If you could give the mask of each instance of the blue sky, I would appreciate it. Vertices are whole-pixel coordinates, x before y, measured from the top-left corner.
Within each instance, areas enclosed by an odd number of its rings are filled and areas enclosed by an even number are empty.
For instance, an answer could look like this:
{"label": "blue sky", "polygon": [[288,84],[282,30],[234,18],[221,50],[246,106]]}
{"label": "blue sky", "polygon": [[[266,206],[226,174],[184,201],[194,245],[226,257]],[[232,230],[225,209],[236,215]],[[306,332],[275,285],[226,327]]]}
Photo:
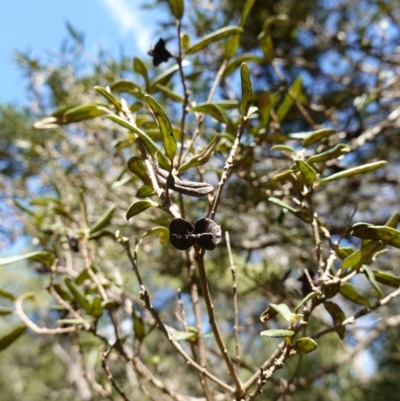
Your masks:
{"label": "blue sky", "polygon": [[114,55],[118,55],[120,47],[123,46],[125,54],[143,56],[156,40],[157,22],[161,20],[162,16],[154,18],[155,12],[141,9],[142,0],[70,0],[66,1],[44,0],[0,0],[0,103],[24,104],[24,83],[21,73],[13,62],[12,55],[14,50],[29,51],[32,56],[43,56],[49,48],[58,49],[67,32],[65,22],[68,21],[77,31],[85,33],[85,42],[87,50],[94,54],[100,46],[107,49]]}

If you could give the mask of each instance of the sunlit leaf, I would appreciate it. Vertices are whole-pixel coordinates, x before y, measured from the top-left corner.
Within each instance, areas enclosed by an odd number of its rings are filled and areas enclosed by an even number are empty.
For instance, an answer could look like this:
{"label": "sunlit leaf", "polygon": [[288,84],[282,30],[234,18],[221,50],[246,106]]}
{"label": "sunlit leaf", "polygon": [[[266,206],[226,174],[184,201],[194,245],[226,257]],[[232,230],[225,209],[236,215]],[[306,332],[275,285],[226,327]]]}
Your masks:
{"label": "sunlit leaf", "polygon": [[116,208],[115,204],[109,208],[104,213],[93,226],[90,227],[89,232],[91,234],[93,234],[102,229],[106,227],[110,222],[112,218]]}
{"label": "sunlit leaf", "polygon": [[313,163],[324,162],[330,160],[336,159],[343,155],[344,155],[350,152],[351,150],[350,146],[349,146],[345,144],[337,144],[335,147],[324,152],[319,153],[312,156],[307,159],[307,163]]}
{"label": "sunlit leaf", "polygon": [[47,266],[51,266],[54,260],[54,255],[48,252],[44,251],[36,251],[38,252],[33,252],[26,254],[11,257],[1,258],[0,259],[0,266],[2,266],[18,262],[24,260],[26,260],[38,262],[43,264]]}
{"label": "sunlit leaf", "polygon": [[153,235],[158,235],[159,239],[161,244],[164,244],[168,242],[169,236],[169,230],[167,227],[161,226],[156,226],[158,227],[154,227],[145,233],[142,238]]}
{"label": "sunlit leaf", "polygon": [[135,156],[133,157],[132,157],[128,160],[127,165],[128,169],[134,174],[138,176],[145,184],[150,185],[151,183],[150,177],[148,176],[146,168],[144,163],[139,157]]}
{"label": "sunlit leaf", "polygon": [[278,329],[272,329],[268,330],[265,330],[260,333],[261,336],[265,336],[275,338],[279,338],[290,337],[294,335],[294,331],[290,330]]}
{"label": "sunlit leaf", "polygon": [[304,178],[304,180],[306,184],[309,188],[313,188],[314,183],[317,179],[317,175],[315,171],[307,162],[301,160],[297,160],[295,161],[297,166],[301,172]]}
{"label": "sunlit leaf", "polygon": [[322,179],[318,182],[321,184],[340,179],[349,177],[354,175],[363,174],[377,169],[387,164],[387,162],[385,161],[379,161],[377,162],[371,163],[359,166],[345,170]]}
{"label": "sunlit leaf", "polygon": [[186,51],[186,55],[190,55],[202,50],[210,44],[232,34],[239,33],[243,32],[243,28],[236,26],[227,26],[211,33],[205,36],[192,46]]}
{"label": "sunlit leaf", "polygon": [[298,339],[297,339],[293,347],[295,351],[299,354],[306,354],[311,352],[318,348],[318,344],[312,339],[307,337],[303,337]]}
{"label": "sunlit leaf", "polygon": [[246,63],[242,63],[241,66],[240,70],[241,80],[242,96],[240,106],[242,114],[242,116],[248,116],[248,112],[252,103],[253,95],[251,82],[250,78],[250,74]]}
{"label": "sunlit leaf", "polygon": [[340,266],[340,269],[351,269],[350,272],[358,268],[363,264],[369,263],[375,253],[380,250],[383,249],[384,245],[383,243],[377,240],[375,240],[370,242],[365,246],[345,258]]}
{"label": "sunlit leaf", "polygon": [[134,71],[139,74],[143,77],[145,81],[146,89],[148,90],[150,84],[149,82],[148,71],[146,66],[140,58],[136,57],[134,57],[133,61]]}
{"label": "sunlit leaf", "polygon": [[214,118],[218,121],[224,123],[228,123],[229,121],[225,111],[222,107],[217,104],[213,103],[203,103],[198,105],[191,108],[191,111],[200,112],[208,114]]}
{"label": "sunlit leaf", "polygon": [[168,2],[170,9],[172,13],[178,20],[182,19],[184,11],[184,0],[168,0]]}
{"label": "sunlit leaf", "polygon": [[372,270],[369,265],[364,264],[362,267],[367,276],[368,280],[375,289],[378,295],[378,299],[382,297],[382,292],[378,284],[373,271]]}
{"label": "sunlit leaf", "polygon": [[262,57],[256,56],[250,53],[246,53],[244,54],[238,55],[235,59],[231,60],[224,71],[222,76],[225,78],[226,77],[230,75],[244,62],[254,62],[260,64],[264,62],[265,61]]}
{"label": "sunlit leaf", "polygon": [[283,304],[270,304],[270,307],[276,310],[283,318],[289,322],[292,320],[293,312],[291,312],[291,311],[287,305]]}
{"label": "sunlit leaf", "polygon": [[148,95],[146,95],[146,100],[148,104],[152,110],[157,120],[160,130],[165,151],[168,158],[172,161],[176,153],[177,146],[170,121],[166,114],[159,104],[155,100],[155,99]]}
{"label": "sunlit leaf", "polygon": [[323,139],[328,138],[336,132],[334,129],[328,128],[324,128],[322,129],[307,133],[303,134],[307,134],[302,143],[303,147],[308,147],[317,142],[319,142]]}
{"label": "sunlit leaf", "polygon": [[136,197],[142,199],[148,197],[150,197],[154,195],[154,190],[152,186],[147,184],[145,184],[139,188],[136,194]]}
{"label": "sunlit leaf", "polygon": [[298,305],[296,307],[294,311],[296,313],[299,311],[302,306],[310,300],[320,296],[323,294],[319,291],[314,291],[316,292],[312,292],[302,299]]}
{"label": "sunlit leaf", "polygon": [[95,90],[104,97],[112,104],[114,105],[117,110],[122,110],[122,106],[120,101],[117,98],[104,88],[100,86],[94,86]]}
{"label": "sunlit leaf", "polygon": [[341,284],[339,292],[346,298],[355,303],[368,307],[372,306],[371,305],[368,299],[361,295],[350,283],[346,282],[345,282]]}
{"label": "sunlit leaf", "polygon": [[78,286],[71,278],[67,277],[64,281],[68,288],[71,292],[75,299],[83,308],[87,313],[91,314],[92,310],[91,304],[89,302],[85,295]]}
{"label": "sunlit leaf", "polygon": [[156,88],[167,97],[177,102],[183,103],[184,102],[184,98],[180,95],[172,91],[172,90],[165,86],[157,83]]}
{"label": "sunlit leaf", "polygon": [[126,215],[126,219],[128,220],[132,217],[138,214],[151,207],[158,207],[158,203],[148,200],[139,200],[141,201],[136,201],[131,204],[128,209]]}

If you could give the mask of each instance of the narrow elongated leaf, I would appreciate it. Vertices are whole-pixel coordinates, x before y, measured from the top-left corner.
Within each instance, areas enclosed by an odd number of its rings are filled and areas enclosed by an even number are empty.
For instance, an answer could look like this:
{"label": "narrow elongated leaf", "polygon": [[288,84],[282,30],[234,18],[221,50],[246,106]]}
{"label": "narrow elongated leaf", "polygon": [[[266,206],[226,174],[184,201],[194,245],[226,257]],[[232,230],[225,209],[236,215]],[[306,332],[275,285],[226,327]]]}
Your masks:
{"label": "narrow elongated leaf", "polygon": [[60,124],[67,124],[81,121],[91,119],[109,112],[107,105],[104,105],[92,103],[93,104],[84,104],[76,106],[72,108],[65,112],[63,116],[60,120]]}
{"label": "narrow elongated leaf", "polygon": [[317,179],[317,175],[315,171],[307,162],[300,160],[295,160],[296,164],[303,176],[306,184],[309,188],[313,188],[314,183]]}
{"label": "narrow elongated leaf", "polygon": [[145,184],[139,188],[136,194],[136,197],[141,199],[153,196],[154,194],[154,190],[152,186],[153,185],[149,185]]}
{"label": "narrow elongated leaf", "polygon": [[[157,85],[160,84],[164,85],[169,81],[173,74],[179,70],[179,66],[180,65],[176,64],[175,65],[164,71],[155,78],[154,79],[150,84],[150,88],[149,93],[152,93],[157,90]],[[186,67],[192,64],[188,61],[183,59],[182,66],[182,67]]]}
{"label": "narrow elongated leaf", "polygon": [[92,310],[91,315],[96,319],[97,319],[101,316],[103,312],[102,299],[100,295],[98,294],[93,298],[92,305]]}
{"label": "narrow elongated leaf", "polygon": [[0,258],[0,266],[2,266],[18,262],[24,260],[28,260],[38,262],[43,264],[47,266],[51,266],[54,260],[54,255],[48,252],[44,251],[36,251],[38,252],[33,252],[26,254],[16,256],[12,257]]}
{"label": "narrow elongated leaf", "polygon": [[184,102],[184,98],[180,95],[174,92],[169,88],[163,85],[157,83],[156,88],[167,97],[175,101],[182,103]]}
{"label": "narrow elongated leaf", "polygon": [[220,135],[216,135],[209,143],[205,149],[200,153],[196,155],[191,158],[185,163],[180,166],[178,170],[179,174],[185,171],[190,168],[199,166],[203,165],[208,162],[211,157],[214,153],[216,147],[220,138]]}
{"label": "narrow elongated leaf", "polygon": [[370,242],[365,246],[350,255],[344,259],[340,266],[340,269],[351,269],[350,272],[358,268],[362,265],[367,263],[371,260],[375,253],[384,248],[384,244],[377,240],[375,240]]}
{"label": "narrow elongated leaf", "polygon": [[260,47],[263,52],[265,60],[270,64],[273,60],[275,53],[273,40],[271,34],[269,33],[262,32],[258,37]]}
{"label": "narrow elongated leaf", "polygon": [[115,106],[118,111],[122,110],[122,105],[120,101],[117,98],[104,88],[100,86],[94,86],[95,90],[104,97],[112,104]]}
{"label": "narrow elongated leaf", "polygon": [[296,150],[289,146],[285,145],[273,145],[270,150],[273,151],[279,151],[292,153],[296,153]]}
{"label": "narrow elongated leaf", "polygon": [[184,331],[174,331],[172,335],[173,338],[177,341],[182,341],[193,340],[197,337],[197,333],[196,332]]}
{"label": "narrow elongated leaf", "polygon": [[184,11],[184,1],[182,0],[168,0],[169,6],[172,13],[178,20],[182,19]]}
{"label": "narrow elongated leaf", "polygon": [[26,328],[27,327],[23,324],[19,324],[15,326],[14,326],[4,333],[0,334],[0,351],[4,350],[14,342],[25,332]]}
{"label": "narrow elongated leaf", "polygon": [[304,337],[297,339],[293,347],[298,354],[304,354],[309,353],[313,351],[317,348],[318,348],[318,344],[312,339],[307,337]]}
{"label": "narrow elongated leaf", "polygon": [[136,97],[140,99],[144,99],[145,91],[138,85],[133,82],[126,80],[121,80],[116,82],[112,85],[110,89],[115,92],[125,92],[131,94]]}
{"label": "narrow elongated leaf", "polygon": [[136,201],[131,204],[128,209],[126,215],[126,219],[128,220],[132,217],[138,214],[151,207],[158,207],[158,203],[148,200],[139,200],[141,201]]}
{"label": "narrow elongated leaf", "polygon": [[148,91],[149,85],[149,80],[148,71],[146,66],[140,58],[136,57],[135,56],[133,61],[134,71],[139,74],[143,77],[145,81],[146,88]]}
{"label": "narrow elongated leaf", "polygon": [[361,295],[350,283],[345,282],[341,284],[339,292],[346,298],[350,300],[355,303],[368,307],[372,306],[371,305],[368,299]]}
{"label": "narrow elongated leaf", "polygon": [[187,48],[186,55],[193,54],[203,49],[209,45],[209,44],[219,40],[229,35],[243,32],[243,28],[236,26],[227,26],[209,34],[204,37],[197,42],[188,49]]}
{"label": "narrow elongated leaf", "polygon": [[0,316],[4,316],[9,315],[14,313],[14,309],[12,308],[0,307]]}
{"label": "narrow elongated leaf", "polygon": [[363,174],[377,169],[387,164],[387,162],[385,161],[378,161],[380,162],[376,162],[363,165],[359,166],[334,174],[319,181],[321,185],[322,184],[332,181],[340,179],[349,177],[354,175]]}
{"label": "narrow elongated leaf", "polygon": [[374,274],[372,270],[369,265],[364,264],[363,267],[364,272],[365,272],[368,279],[368,280],[375,289],[378,295],[379,300],[382,296],[382,292],[378,284]]}
{"label": "narrow elongated leaf", "polygon": [[284,304],[270,304],[270,307],[276,310],[283,318],[289,322],[292,320],[293,312],[291,312],[288,306]]}
{"label": "narrow elongated leaf", "polygon": [[313,163],[324,162],[329,160],[336,159],[341,156],[350,152],[351,150],[350,146],[349,146],[345,144],[337,144],[335,147],[324,152],[317,154],[314,155],[310,157],[306,160],[309,164]]}
{"label": "narrow elongated leaf", "polygon": [[71,278],[67,277],[66,279],[65,277],[65,283],[77,302],[78,302],[87,313],[91,314],[92,310],[91,304],[89,302],[85,295],[78,286]]}
{"label": "narrow elongated leaf", "polygon": [[107,115],[107,118],[111,119],[111,120],[137,134],[140,139],[147,150],[151,155],[155,157],[157,155],[160,166],[168,170],[170,166],[170,162],[163,152],[162,152],[148,135],[137,127],[131,124],[124,119],[114,115]]}
{"label": "narrow elongated leaf", "polygon": [[279,122],[282,122],[290,110],[294,103],[293,96],[297,98],[299,98],[302,91],[302,79],[299,77],[295,79],[295,80],[290,87],[288,92],[279,106],[276,113]]}
{"label": "narrow elongated leaf", "polygon": [[144,338],[146,334],[146,329],[143,320],[140,315],[133,310],[132,313],[133,325],[135,338],[139,341],[141,342]]}
{"label": "narrow elongated leaf", "polygon": [[294,208],[290,206],[278,198],[271,197],[267,199],[269,201],[275,204],[276,204],[282,208],[287,210],[302,220],[309,223],[311,219],[309,215],[306,211],[297,210]]}
{"label": "narrow elongated leaf", "polygon": [[158,227],[154,227],[145,233],[142,238],[153,235],[158,235],[159,239],[161,244],[168,242],[169,234],[169,230],[167,227],[161,226],[156,226]]}
{"label": "narrow elongated leaf", "polygon": [[225,111],[222,107],[217,104],[213,103],[204,103],[198,105],[191,108],[191,111],[199,112],[208,114],[214,118],[218,121],[227,124],[229,121]]}
{"label": "narrow elongated leaf", "polygon": [[241,75],[241,79],[242,97],[240,106],[242,114],[242,116],[247,116],[249,110],[252,102],[253,96],[252,88],[249,71],[246,63],[242,63],[240,71]]}
{"label": "narrow elongated leaf", "polygon": [[297,313],[304,304],[310,300],[320,296],[323,294],[319,291],[314,291],[316,292],[312,292],[302,299],[298,305],[296,307],[294,311],[294,313]]}
{"label": "narrow elongated leaf", "polygon": [[91,226],[88,233],[93,234],[98,231],[106,227],[110,222],[112,218],[116,208],[115,204],[106,211],[92,227]]}
{"label": "narrow elongated leaf", "polygon": [[128,169],[134,174],[138,176],[144,183],[145,184],[150,185],[151,183],[150,177],[148,176],[146,168],[144,163],[139,157],[135,156],[133,157],[132,157],[128,160],[127,165]]}
{"label": "narrow elongated leaf", "polygon": [[160,130],[165,151],[168,158],[172,161],[176,153],[177,146],[170,121],[163,109],[159,105],[154,98],[153,99],[150,95],[146,95],[146,100],[148,104],[152,110],[157,120]]}
{"label": "narrow elongated leaf", "polygon": [[400,277],[388,272],[373,270],[373,273],[376,280],[382,284],[387,285],[394,287],[400,287]]}
{"label": "narrow elongated leaf", "polygon": [[230,61],[223,73],[222,77],[226,77],[230,75],[244,62],[254,62],[258,64],[260,64],[264,62],[265,61],[262,57],[256,56],[250,53],[246,53],[238,56],[234,59]]}
{"label": "narrow elongated leaf", "polygon": [[13,301],[14,300],[17,298],[12,293],[7,290],[0,288],[0,297],[6,298]]}
{"label": "narrow elongated leaf", "polygon": [[332,318],[334,326],[336,327],[336,331],[340,338],[343,339],[345,334],[345,326],[340,325],[345,319],[345,315],[341,308],[335,303],[331,302],[324,302],[323,304],[325,308]]}
{"label": "narrow elongated leaf", "polygon": [[328,128],[324,128],[319,130],[308,133],[306,134],[308,134],[304,139],[302,143],[303,147],[308,147],[317,142],[320,142],[321,140],[329,137],[336,132],[334,129]]}
{"label": "narrow elongated leaf", "polygon": [[260,333],[261,336],[265,336],[275,338],[279,338],[290,337],[294,335],[294,331],[290,330],[280,329],[272,329],[268,330],[265,330]]}
{"label": "narrow elongated leaf", "polygon": [[390,227],[386,226],[375,226],[369,225],[363,227],[355,226],[355,229],[352,230],[351,234],[358,237],[365,239],[378,239],[387,244],[395,247],[400,248],[400,231]]}

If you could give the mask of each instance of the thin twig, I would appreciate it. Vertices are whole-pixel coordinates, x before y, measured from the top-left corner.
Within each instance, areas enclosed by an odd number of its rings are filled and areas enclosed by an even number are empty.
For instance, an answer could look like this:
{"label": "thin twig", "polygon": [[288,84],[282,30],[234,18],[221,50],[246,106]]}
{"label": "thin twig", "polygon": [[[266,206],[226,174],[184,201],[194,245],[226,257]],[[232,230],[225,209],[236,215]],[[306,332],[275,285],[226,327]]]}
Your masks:
{"label": "thin twig", "polygon": [[222,193],[223,187],[229,176],[231,172],[234,162],[239,150],[240,142],[241,138],[243,134],[248,121],[248,117],[242,117],[241,125],[239,126],[237,135],[234,143],[231,149],[230,154],[227,159],[224,166],[224,170],[218,185],[217,193],[212,207],[210,218],[214,219],[218,208]]}
{"label": "thin twig", "polygon": [[245,395],[245,390],[243,384],[238,376],[237,372],[236,372],[232,361],[221,336],[214,313],[214,309],[208,284],[204,263],[204,250],[195,245],[196,260],[200,278],[203,295],[207,309],[210,324],[216,341],[229,372],[230,375],[235,385],[235,394],[239,399]]}
{"label": "thin twig", "polygon": [[121,396],[124,400],[125,401],[131,401],[130,399],[121,388],[115,380],[112,374],[110,369],[106,363],[106,360],[109,353],[104,351],[100,353],[101,359],[102,362],[101,365],[107,376],[107,378],[110,382],[113,387]]}
{"label": "thin twig", "polygon": [[237,287],[236,274],[237,268],[233,261],[232,251],[231,249],[229,232],[227,230],[225,233],[226,244],[230,262],[230,266],[232,277],[233,302],[234,306],[234,322],[235,344],[236,355],[237,365],[237,369],[239,373],[240,367],[240,355],[239,332],[239,313],[238,306]]}

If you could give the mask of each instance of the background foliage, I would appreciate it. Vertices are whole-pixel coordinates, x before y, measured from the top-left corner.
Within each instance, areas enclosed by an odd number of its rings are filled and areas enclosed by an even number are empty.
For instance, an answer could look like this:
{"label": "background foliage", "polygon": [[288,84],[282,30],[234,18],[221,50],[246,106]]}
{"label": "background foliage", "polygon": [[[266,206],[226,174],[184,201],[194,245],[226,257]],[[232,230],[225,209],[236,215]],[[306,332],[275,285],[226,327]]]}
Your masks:
{"label": "background foliage", "polygon": [[[68,26],[68,39],[51,65],[17,52],[16,59],[26,77],[29,106],[26,110],[3,104],[0,109],[1,195],[1,244],[4,252],[18,240],[20,260],[2,260],[0,287],[2,361],[0,379],[3,400],[27,399],[82,400],[156,398],[181,400],[198,399],[274,399],[375,400],[379,395],[394,400],[397,394],[398,330],[400,320],[396,314],[400,282],[397,263],[400,240],[398,225],[398,120],[399,10],[395,2],[357,0],[342,2],[247,1],[211,2],[159,1],[149,7],[151,12],[168,7],[170,18],[161,25],[159,34],[174,57],[154,68],[151,59],[127,58],[112,60],[103,52],[93,61],[86,56],[83,35]],[[177,216],[193,222],[209,214],[222,228],[222,241],[211,253],[196,246],[185,252],[176,251],[169,242],[168,223]],[[217,189],[206,197],[191,197],[170,189],[168,197],[153,179],[157,164],[166,169],[172,162],[178,176],[184,181],[212,183]],[[294,336],[272,330],[294,330]],[[318,348],[306,354],[316,341]]]}

